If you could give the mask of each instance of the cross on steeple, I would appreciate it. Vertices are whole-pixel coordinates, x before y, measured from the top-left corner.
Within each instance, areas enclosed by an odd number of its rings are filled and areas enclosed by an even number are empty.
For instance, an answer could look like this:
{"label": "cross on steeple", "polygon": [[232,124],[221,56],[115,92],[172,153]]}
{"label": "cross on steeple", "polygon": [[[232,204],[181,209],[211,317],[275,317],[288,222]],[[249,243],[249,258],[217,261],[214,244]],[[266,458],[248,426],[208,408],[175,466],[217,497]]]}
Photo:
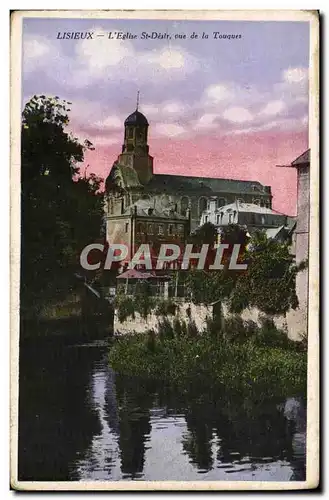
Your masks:
{"label": "cross on steeple", "polygon": [[136,109],[136,111],[138,111],[139,105],[140,92],[138,89],[137,94]]}

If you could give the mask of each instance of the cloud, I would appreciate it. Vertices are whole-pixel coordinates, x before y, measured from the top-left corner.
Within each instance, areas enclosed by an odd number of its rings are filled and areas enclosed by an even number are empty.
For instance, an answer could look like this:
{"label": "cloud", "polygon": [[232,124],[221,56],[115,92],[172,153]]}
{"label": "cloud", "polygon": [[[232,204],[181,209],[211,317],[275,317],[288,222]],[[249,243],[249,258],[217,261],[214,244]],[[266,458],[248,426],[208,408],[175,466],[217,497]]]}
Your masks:
{"label": "cloud", "polygon": [[[56,40],[50,40],[43,36],[25,35],[24,40],[24,69],[26,74],[41,70],[50,80],[65,81],[65,85],[75,89],[82,89],[98,82],[140,82],[180,80],[191,74],[199,68],[199,60],[183,48],[177,45],[168,47],[167,46],[152,50],[137,50],[129,40],[109,39],[105,36],[96,36],[109,31],[116,31],[109,28],[93,27],[94,38],[74,41],[70,41],[74,49],[68,53],[64,52],[64,46]],[[70,78],[65,77],[69,74]]]}
{"label": "cloud", "polygon": [[175,101],[171,102],[169,102],[163,105],[162,112],[166,114],[179,114],[183,113],[185,109],[182,103]]}
{"label": "cloud", "polygon": [[211,101],[217,103],[229,99],[233,97],[233,93],[230,91],[228,87],[223,84],[216,84],[208,87],[205,91],[205,96]]}
{"label": "cloud", "polygon": [[35,36],[29,35],[25,35],[23,42],[23,67],[25,71],[29,72],[33,71],[39,67],[45,67],[51,61],[52,65],[57,63],[60,59],[60,55],[59,51],[56,46],[51,43],[47,38],[39,35]]}
{"label": "cloud", "polygon": [[219,115],[215,114],[208,113],[203,115],[194,123],[193,129],[194,127],[194,130],[215,128],[217,125],[215,122]]}
{"label": "cloud", "polygon": [[122,129],[123,127],[123,123],[121,119],[117,116],[111,115],[113,116],[108,116],[105,120],[96,122],[96,126],[100,128],[111,129]]}
{"label": "cloud", "polygon": [[249,121],[251,121],[253,118],[252,114],[246,109],[241,107],[230,107],[232,108],[228,108],[223,114],[223,117],[227,120],[237,123],[243,123]]}
{"label": "cloud", "polygon": [[298,83],[305,82],[308,78],[308,71],[307,69],[302,67],[298,67],[292,68],[290,67],[283,72],[283,80],[287,82],[288,83]]}
{"label": "cloud", "polygon": [[116,66],[126,58],[131,58],[134,54],[134,50],[129,41],[125,41],[114,39],[110,41],[105,37],[97,37],[105,31],[101,29],[93,29],[94,33],[94,38],[92,41],[87,39],[79,41],[76,45],[75,53],[79,63],[87,66],[93,76],[101,76],[104,70],[110,67]]}
{"label": "cloud", "polygon": [[150,104],[144,104],[141,106],[141,110],[145,115],[149,115],[149,116],[158,114],[160,110],[160,107],[156,105]]}
{"label": "cloud", "polygon": [[260,111],[260,114],[272,116],[275,115],[280,114],[286,107],[285,103],[281,100],[274,100],[276,101],[271,101],[266,104],[264,108]]}
{"label": "cloud", "polygon": [[175,123],[159,123],[155,125],[155,134],[159,136],[163,136],[171,138],[174,137],[179,136],[185,133],[186,129],[182,126]]}

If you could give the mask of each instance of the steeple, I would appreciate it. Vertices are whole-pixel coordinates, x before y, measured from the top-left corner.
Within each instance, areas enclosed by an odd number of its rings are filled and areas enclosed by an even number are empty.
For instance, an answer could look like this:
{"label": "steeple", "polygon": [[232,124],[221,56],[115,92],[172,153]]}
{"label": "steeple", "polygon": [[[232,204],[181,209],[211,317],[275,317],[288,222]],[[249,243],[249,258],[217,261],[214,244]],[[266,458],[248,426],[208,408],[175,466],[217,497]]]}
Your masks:
{"label": "steeple", "polygon": [[136,106],[136,110],[125,119],[124,126],[124,142],[122,146],[122,152],[118,159],[121,164],[133,167],[137,172],[140,182],[143,184],[147,183],[153,175],[153,158],[149,155],[148,136],[148,129],[149,125],[145,116],[139,111],[140,97],[140,91],[137,92]]}

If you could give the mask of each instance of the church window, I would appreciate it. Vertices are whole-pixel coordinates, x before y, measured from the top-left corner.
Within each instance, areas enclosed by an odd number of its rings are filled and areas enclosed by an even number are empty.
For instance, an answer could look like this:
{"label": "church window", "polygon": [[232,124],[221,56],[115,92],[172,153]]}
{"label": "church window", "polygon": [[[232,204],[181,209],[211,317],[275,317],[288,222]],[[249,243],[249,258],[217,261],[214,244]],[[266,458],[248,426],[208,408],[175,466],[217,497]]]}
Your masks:
{"label": "church window", "polygon": [[143,233],[144,231],[144,225],[142,223],[138,223],[137,228],[137,232],[139,233]]}
{"label": "church window", "polygon": [[180,235],[184,235],[184,226],[185,225],[181,224],[178,226],[178,230]]}
{"label": "church window", "polygon": [[182,215],[186,215],[186,212],[189,206],[189,201],[190,201],[188,197],[187,196],[183,196],[181,200],[181,213]]}
{"label": "church window", "polygon": [[173,234],[173,224],[169,224],[168,229],[168,234],[171,235]]}
{"label": "church window", "polygon": [[127,135],[128,139],[134,138],[133,137],[133,128],[131,127],[130,128],[129,127],[127,131]]}
{"label": "church window", "polygon": [[208,215],[206,215],[204,221],[205,219],[205,223],[207,223],[209,219]]}
{"label": "church window", "polygon": [[220,214],[217,214],[216,221],[217,225],[221,224],[220,223]]}
{"label": "church window", "polygon": [[224,198],[219,198],[217,201],[217,208],[219,208],[226,205],[226,199]]}
{"label": "church window", "polygon": [[128,233],[129,228],[129,224],[127,221],[125,224],[125,232]]}
{"label": "church window", "polygon": [[158,229],[158,235],[163,235],[164,233],[164,229],[163,224],[159,224]]}
{"label": "church window", "polygon": [[148,234],[153,234],[153,224],[148,224]]}
{"label": "church window", "polygon": [[205,197],[201,197],[199,200],[199,217],[201,217],[203,211],[207,209],[207,199]]}
{"label": "church window", "polygon": [[228,223],[231,224],[233,223],[233,214],[231,213],[229,213],[229,219]]}

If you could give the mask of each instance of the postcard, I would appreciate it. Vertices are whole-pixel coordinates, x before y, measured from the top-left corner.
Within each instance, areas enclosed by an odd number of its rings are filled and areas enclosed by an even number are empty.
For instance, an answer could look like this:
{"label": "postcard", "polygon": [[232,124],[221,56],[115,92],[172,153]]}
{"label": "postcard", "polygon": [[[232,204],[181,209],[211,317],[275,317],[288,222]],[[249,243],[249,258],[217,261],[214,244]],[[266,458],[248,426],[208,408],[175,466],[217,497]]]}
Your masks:
{"label": "postcard", "polygon": [[13,11],[11,21],[11,488],[18,490],[274,490],[313,489],[319,486],[319,210],[319,12],[313,11],[39,11]]}

